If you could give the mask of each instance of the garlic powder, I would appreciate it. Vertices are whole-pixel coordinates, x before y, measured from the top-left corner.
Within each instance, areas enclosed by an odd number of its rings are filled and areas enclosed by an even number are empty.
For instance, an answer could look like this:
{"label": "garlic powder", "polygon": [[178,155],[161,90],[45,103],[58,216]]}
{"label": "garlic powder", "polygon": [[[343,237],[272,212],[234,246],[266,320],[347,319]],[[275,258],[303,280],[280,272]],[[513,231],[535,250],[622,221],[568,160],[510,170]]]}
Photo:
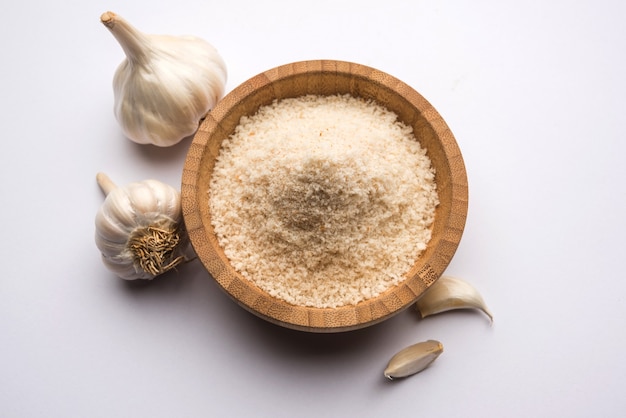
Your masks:
{"label": "garlic powder", "polygon": [[209,204],[217,238],[234,268],[270,295],[295,305],[324,308],[351,305],[376,296],[400,282],[429,242],[438,198],[430,160],[408,126],[397,120],[397,115],[378,104],[349,96],[309,96],[279,100],[260,108],[256,114],[242,118],[234,133],[224,141],[212,175]]}

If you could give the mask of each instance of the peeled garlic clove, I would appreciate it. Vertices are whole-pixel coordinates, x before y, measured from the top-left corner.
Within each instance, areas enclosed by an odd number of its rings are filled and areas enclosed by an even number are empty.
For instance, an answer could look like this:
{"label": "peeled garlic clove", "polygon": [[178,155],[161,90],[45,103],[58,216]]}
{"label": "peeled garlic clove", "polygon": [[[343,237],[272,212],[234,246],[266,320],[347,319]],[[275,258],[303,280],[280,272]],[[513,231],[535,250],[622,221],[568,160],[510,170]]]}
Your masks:
{"label": "peeled garlic clove", "polygon": [[464,280],[448,276],[443,276],[438,279],[416,303],[416,308],[419,312],[422,318],[432,315],[452,310],[461,309],[477,309],[483,311],[493,322],[493,315],[487,307],[482,297],[474,287]]}
{"label": "peeled garlic clove", "polygon": [[391,358],[384,372],[385,377],[391,380],[407,377],[420,372],[429,366],[443,351],[443,345],[438,341],[432,339],[427,341],[418,343],[410,346],[400,351]]}

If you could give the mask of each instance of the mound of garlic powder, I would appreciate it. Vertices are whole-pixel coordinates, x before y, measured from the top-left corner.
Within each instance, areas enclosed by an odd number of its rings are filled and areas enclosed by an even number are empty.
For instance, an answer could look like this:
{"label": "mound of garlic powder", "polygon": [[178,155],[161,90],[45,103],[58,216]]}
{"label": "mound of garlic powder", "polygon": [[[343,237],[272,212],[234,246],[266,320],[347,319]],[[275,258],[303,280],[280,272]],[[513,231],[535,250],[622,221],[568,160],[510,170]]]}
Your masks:
{"label": "mound of garlic powder", "polygon": [[295,305],[324,308],[351,305],[376,296],[400,282],[429,242],[438,196],[430,161],[409,127],[397,120],[397,115],[376,103],[347,96],[306,96],[278,101],[260,108],[253,116],[242,118],[234,133],[224,141],[214,169],[209,190],[209,207],[218,240],[235,269],[270,295]]}

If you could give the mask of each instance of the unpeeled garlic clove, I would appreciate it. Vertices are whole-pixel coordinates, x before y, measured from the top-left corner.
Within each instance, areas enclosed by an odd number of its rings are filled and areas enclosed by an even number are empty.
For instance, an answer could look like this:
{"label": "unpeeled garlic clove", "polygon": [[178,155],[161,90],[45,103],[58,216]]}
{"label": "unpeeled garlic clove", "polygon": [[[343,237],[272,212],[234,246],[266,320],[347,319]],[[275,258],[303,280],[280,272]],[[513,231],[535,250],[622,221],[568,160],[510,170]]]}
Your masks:
{"label": "unpeeled garlic clove", "polygon": [[493,323],[493,315],[487,307],[482,297],[476,289],[469,283],[461,279],[448,276],[443,276],[438,279],[416,303],[416,307],[422,318],[432,315],[452,310],[461,309],[478,309],[487,315]]}
{"label": "unpeeled garlic clove", "polygon": [[429,366],[443,351],[443,346],[439,341],[433,340],[429,340],[409,346],[400,351],[391,358],[384,372],[385,377],[391,380],[407,377],[420,372]]}

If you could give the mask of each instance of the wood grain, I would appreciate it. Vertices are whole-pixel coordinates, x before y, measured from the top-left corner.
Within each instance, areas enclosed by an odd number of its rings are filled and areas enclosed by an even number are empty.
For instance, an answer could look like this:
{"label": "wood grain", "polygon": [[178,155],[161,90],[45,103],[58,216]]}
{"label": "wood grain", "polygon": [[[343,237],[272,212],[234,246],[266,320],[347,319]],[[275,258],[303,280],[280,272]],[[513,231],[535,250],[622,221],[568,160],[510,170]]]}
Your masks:
{"label": "wood grain", "polygon": [[[450,262],[459,244],[465,226],[468,204],[468,187],[465,166],[459,147],[449,127],[430,103],[410,86],[388,74],[370,67],[350,62],[327,60],[313,60],[293,63],[273,68],[250,79],[236,88],[219,102],[202,123],[193,139],[184,164],[181,187],[183,216],[193,248],[206,269],[228,295],[241,306],[258,316],[281,326],[309,332],[341,332],[367,327],[385,320],[413,304],[431,284],[439,278]],[[216,238],[211,224],[208,201],[209,182],[222,141],[232,133],[243,115],[249,115],[276,99],[301,96],[307,94],[347,94],[373,100],[395,112],[403,122],[413,127],[416,137],[426,149],[435,169],[440,202],[436,212],[432,238],[427,248],[407,275],[403,282],[377,297],[362,302],[354,306],[326,309],[295,306],[272,297],[239,274],[231,266]]]}

